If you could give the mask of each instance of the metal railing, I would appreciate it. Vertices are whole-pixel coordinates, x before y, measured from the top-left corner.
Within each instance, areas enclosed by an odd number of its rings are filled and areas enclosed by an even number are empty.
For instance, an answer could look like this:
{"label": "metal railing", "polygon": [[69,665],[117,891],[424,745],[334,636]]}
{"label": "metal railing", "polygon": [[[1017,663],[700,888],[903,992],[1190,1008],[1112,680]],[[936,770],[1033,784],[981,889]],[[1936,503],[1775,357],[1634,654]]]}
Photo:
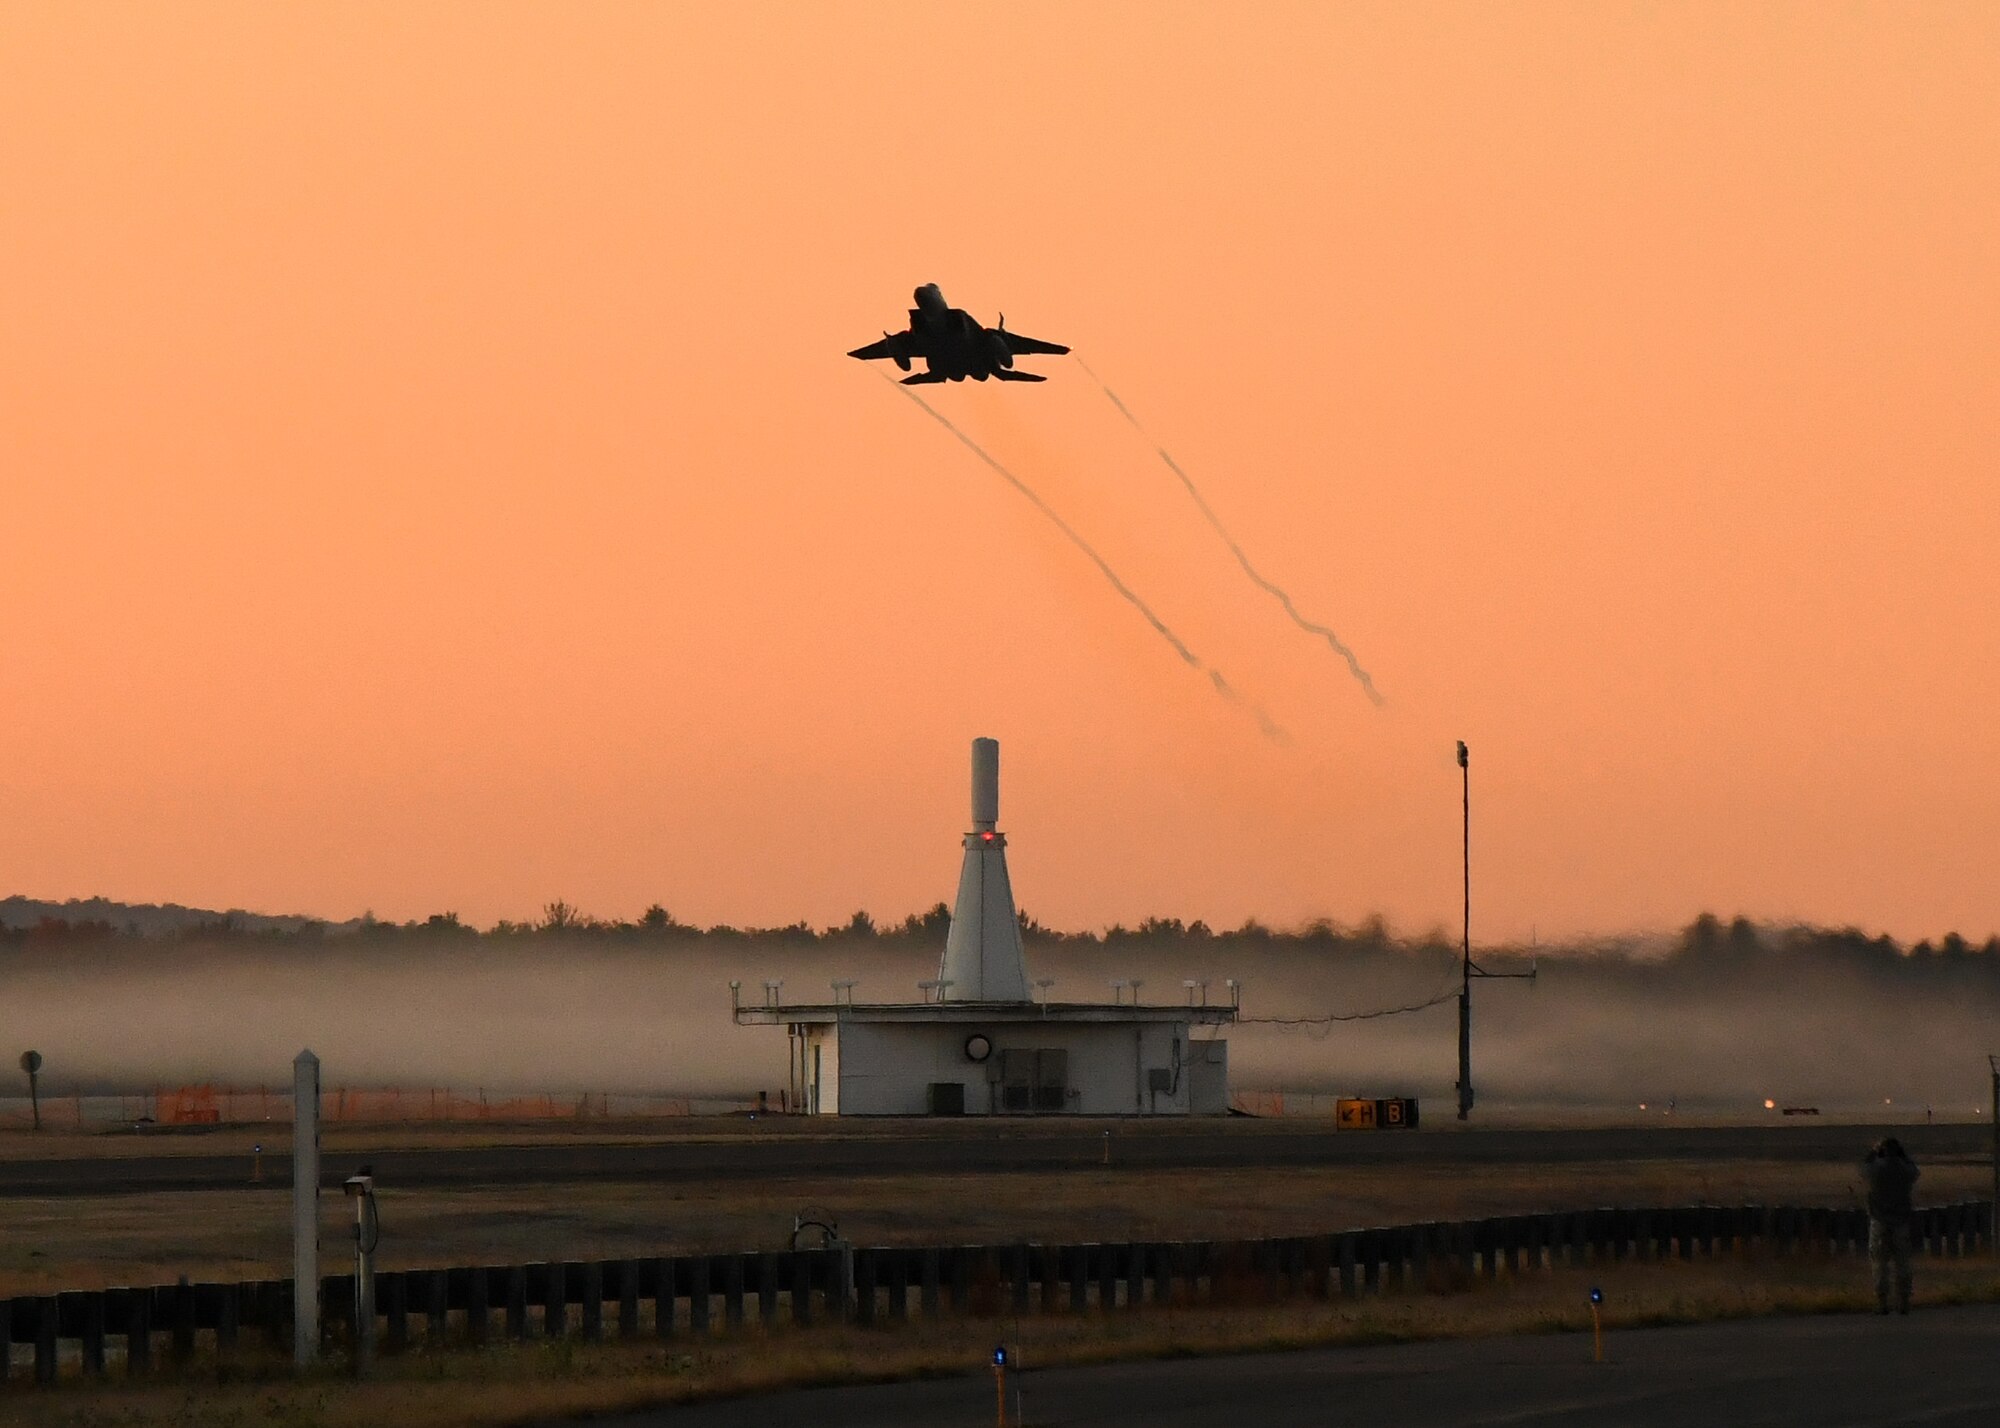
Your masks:
{"label": "metal railing", "polygon": [[[1608,1208],[1414,1224],[1291,1237],[1218,1241],[831,1248],[391,1271],[375,1275],[376,1342],[390,1354],[419,1341],[708,1335],[760,1324],[844,1319],[866,1324],[955,1315],[1115,1312],[1165,1304],[1228,1305],[1355,1296],[1621,1262],[1710,1259],[1753,1252],[1784,1257],[1864,1254],[1867,1242],[1866,1212],[1852,1208],[1698,1205],[1660,1208]],[[191,1362],[200,1349],[226,1356],[259,1336],[279,1353],[290,1344],[293,1290],[289,1279],[69,1292],[0,1300],[0,1375],[50,1383],[68,1369],[93,1377],[118,1360],[130,1377],[154,1373],[159,1340],[168,1364]],[[1919,1251],[1945,1258],[1992,1251],[1992,1203],[1981,1199],[1921,1209],[1912,1228]],[[325,1276],[321,1288],[327,1347],[345,1339],[353,1318],[353,1277]]]}

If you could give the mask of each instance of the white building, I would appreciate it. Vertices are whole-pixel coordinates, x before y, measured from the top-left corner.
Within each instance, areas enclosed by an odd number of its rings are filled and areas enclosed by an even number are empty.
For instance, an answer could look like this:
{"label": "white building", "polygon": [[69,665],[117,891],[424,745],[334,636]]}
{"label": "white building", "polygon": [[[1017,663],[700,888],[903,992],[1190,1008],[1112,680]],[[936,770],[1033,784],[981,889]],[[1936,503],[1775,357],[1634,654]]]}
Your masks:
{"label": "white building", "polygon": [[1234,1006],[1138,1005],[1136,985],[1132,1003],[1064,1003],[1032,997],[1005,858],[1006,836],[998,831],[998,743],[982,738],[973,743],[972,816],[953,915],[937,978],[921,984],[926,1001],[869,1005],[846,1000],[810,1005],[783,1004],[770,984],[763,1005],[737,1005],[737,1023],[787,1027],[793,1103],[814,1114],[880,1115],[1039,1114],[1122,1115],[1224,1114],[1227,1110],[1227,1045],[1216,1030],[1235,1019]]}

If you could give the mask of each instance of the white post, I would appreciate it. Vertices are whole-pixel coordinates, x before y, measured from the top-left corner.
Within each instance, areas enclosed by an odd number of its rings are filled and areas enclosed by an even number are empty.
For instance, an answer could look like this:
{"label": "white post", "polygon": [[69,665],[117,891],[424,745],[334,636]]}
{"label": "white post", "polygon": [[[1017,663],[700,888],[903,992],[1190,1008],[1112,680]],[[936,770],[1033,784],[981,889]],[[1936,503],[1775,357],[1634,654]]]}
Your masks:
{"label": "white post", "polygon": [[374,1209],[372,1175],[351,1176],[345,1183],[345,1191],[355,1202],[354,1240],[355,1244],[354,1369],[357,1377],[366,1377],[373,1355],[375,1308],[373,1257],[380,1228]]}
{"label": "white post", "polygon": [[320,1169],[320,1062],[309,1049],[301,1052],[294,1060],[293,1198],[295,1363],[303,1368],[317,1361],[320,1338],[319,1218],[317,1205]]}

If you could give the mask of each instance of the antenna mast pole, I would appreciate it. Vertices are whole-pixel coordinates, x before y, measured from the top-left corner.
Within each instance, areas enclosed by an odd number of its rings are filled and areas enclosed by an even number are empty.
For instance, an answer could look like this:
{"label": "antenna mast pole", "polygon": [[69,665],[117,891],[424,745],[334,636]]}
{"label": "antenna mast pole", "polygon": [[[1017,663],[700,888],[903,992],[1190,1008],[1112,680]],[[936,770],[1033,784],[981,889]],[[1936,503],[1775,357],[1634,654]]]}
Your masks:
{"label": "antenna mast pole", "polygon": [[1462,869],[1463,873],[1462,982],[1459,1000],[1458,1044],[1457,1119],[1467,1121],[1474,1101],[1471,1071],[1471,984],[1474,978],[1535,979],[1536,970],[1533,964],[1528,972],[1496,973],[1479,968],[1470,958],[1469,783],[1469,752],[1465,741],[1458,741],[1455,749],[1462,776]]}
{"label": "antenna mast pole", "polygon": [[1469,934],[1470,896],[1469,851],[1469,752],[1466,744],[1460,740],[1457,744],[1457,759],[1462,774],[1462,869],[1463,873],[1462,984],[1459,1000],[1458,1044],[1457,1118],[1466,1121],[1474,1100],[1471,1078],[1470,1057],[1471,978],[1472,974]]}
{"label": "antenna mast pole", "polygon": [[2000,1055],[1988,1055],[1992,1081],[1992,1108],[1991,1123],[1993,1142],[1993,1195],[1991,1237],[1989,1243],[1990,1252],[2000,1255]]}

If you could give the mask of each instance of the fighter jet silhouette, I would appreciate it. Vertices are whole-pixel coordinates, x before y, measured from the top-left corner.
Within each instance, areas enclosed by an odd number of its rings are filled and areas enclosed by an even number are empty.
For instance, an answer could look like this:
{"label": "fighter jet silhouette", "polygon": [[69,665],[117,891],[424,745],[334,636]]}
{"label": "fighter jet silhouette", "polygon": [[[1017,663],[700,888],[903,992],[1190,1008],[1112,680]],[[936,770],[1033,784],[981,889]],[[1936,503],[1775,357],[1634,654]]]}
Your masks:
{"label": "fighter jet silhouette", "polygon": [[986,328],[963,309],[948,307],[936,283],[917,287],[907,329],[899,334],[885,333],[882,340],[851,351],[848,355],[861,360],[892,358],[901,370],[910,372],[913,358],[922,358],[927,365],[924,372],[901,379],[903,385],[931,384],[964,379],[1041,382],[1045,377],[1012,369],[1015,356],[1022,354],[1067,354],[1070,348],[1006,331],[1002,313],[998,327]]}

